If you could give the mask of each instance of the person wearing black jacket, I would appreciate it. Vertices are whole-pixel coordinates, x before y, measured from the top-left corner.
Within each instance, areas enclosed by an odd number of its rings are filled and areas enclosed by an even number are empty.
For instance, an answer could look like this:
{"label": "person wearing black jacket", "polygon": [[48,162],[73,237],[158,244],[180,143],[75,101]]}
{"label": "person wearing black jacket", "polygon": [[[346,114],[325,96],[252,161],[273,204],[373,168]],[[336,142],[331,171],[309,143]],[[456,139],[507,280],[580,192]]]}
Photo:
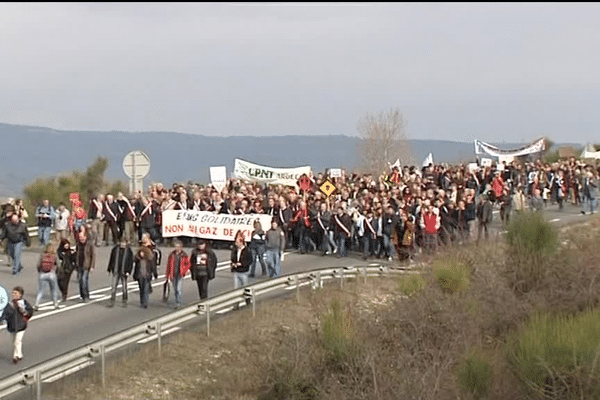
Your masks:
{"label": "person wearing black jacket", "polygon": [[250,249],[246,246],[244,234],[241,230],[238,230],[235,235],[234,246],[231,252],[231,271],[234,275],[234,288],[236,289],[247,285],[248,281],[248,273],[252,260],[252,255]]}
{"label": "person wearing black jacket", "polygon": [[191,264],[191,272],[192,280],[196,280],[200,299],[202,300],[208,297],[208,282],[215,277],[217,265],[217,257],[213,250],[210,247],[209,241],[205,239],[201,239],[194,250],[192,250],[190,258]]}
{"label": "person wearing black jacket", "polygon": [[140,304],[142,308],[147,308],[152,278],[158,278],[155,260],[155,256],[153,254],[151,249],[143,245],[136,253],[134,260],[134,271],[133,278],[138,281],[140,292]]}
{"label": "person wearing black jacket", "polygon": [[113,245],[117,245],[120,238],[118,227],[118,222],[120,218],[119,209],[117,203],[113,200],[113,196],[107,193],[106,200],[103,206],[103,214],[105,223],[103,236],[107,247],[109,244],[109,230],[112,237]]}
{"label": "person wearing black jacket", "polygon": [[344,208],[340,205],[337,210],[337,214],[332,217],[331,221],[332,229],[334,233],[334,239],[338,249],[337,257],[345,257],[347,254],[346,241],[351,235],[352,219],[348,214],[344,212]]}
{"label": "person wearing black jacket", "polygon": [[72,248],[68,239],[62,239],[58,247],[57,254],[58,259],[60,262],[56,271],[57,275],[58,287],[62,295],[62,302],[67,302],[68,288],[71,276],[76,267],[76,263],[75,248]]}
{"label": "person wearing black jacket", "polygon": [[5,228],[2,234],[2,239],[6,238],[9,256],[12,260],[12,274],[15,275],[19,273],[23,270],[22,259],[22,255],[23,245],[30,246],[30,240],[26,224],[21,221],[17,213],[11,215],[10,222],[6,223]]}
{"label": "person wearing black jacket", "polygon": [[22,359],[22,342],[29,320],[33,314],[34,310],[30,303],[25,299],[23,299],[24,289],[19,286],[15,286],[12,291],[12,301],[6,305],[0,317],[0,321],[5,320],[7,324],[7,331],[13,335],[13,363],[15,364]]}
{"label": "person wearing black jacket", "polygon": [[111,288],[111,296],[109,304],[109,307],[114,306],[118,284],[121,283],[122,287],[122,303],[124,307],[127,305],[128,296],[127,285],[127,280],[133,269],[133,253],[126,239],[122,237],[120,244],[114,247],[111,251],[107,272],[112,275]]}
{"label": "person wearing black jacket", "polygon": [[254,229],[251,235],[250,248],[252,256],[252,260],[249,277],[253,278],[255,277],[255,273],[257,261],[260,262],[262,270],[262,276],[267,275],[267,269],[264,257],[266,249],[265,244],[265,233],[262,228],[260,221],[258,219],[253,223]]}

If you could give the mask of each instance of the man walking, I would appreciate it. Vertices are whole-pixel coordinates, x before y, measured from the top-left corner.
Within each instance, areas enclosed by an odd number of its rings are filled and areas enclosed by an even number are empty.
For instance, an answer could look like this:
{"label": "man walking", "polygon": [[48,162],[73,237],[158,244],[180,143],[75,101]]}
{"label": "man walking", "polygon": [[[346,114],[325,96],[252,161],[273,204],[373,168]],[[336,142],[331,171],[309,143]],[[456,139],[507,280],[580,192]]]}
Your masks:
{"label": "man walking", "polygon": [[[177,239],[174,242],[175,248],[168,257],[166,269],[165,273],[166,277],[166,284],[170,286],[174,294],[175,303],[175,307],[178,308],[182,305],[182,298],[183,280],[190,267],[190,259],[187,254],[183,249],[183,243]],[[164,303],[168,301],[168,295],[166,292],[163,298]]]}
{"label": "man walking", "polygon": [[5,228],[2,234],[2,239],[6,238],[9,256],[12,260],[12,274],[15,275],[19,273],[23,270],[22,261],[22,257],[23,245],[30,246],[30,240],[27,227],[20,219],[17,213],[13,213],[10,218],[10,222],[6,224]]}
{"label": "man walking", "polygon": [[485,239],[487,240],[489,237],[489,226],[492,221],[492,204],[489,199],[488,194],[484,194],[477,207],[478,230],[478,234],[477,241],[479,241],[481,237],[482,231],[485,231]]}
{"label": "man walking", "polygon": [[265,244],[267,261],[267,265],[269,269],[269,275],[271,278],[276,277],[281,275],[281,263],[284,257],[283,253],[285,249],[286,242],[284,233],[278,226],[278,221],[274,218],[271,224],[271,229],[267,230]]}
{"label": "man walking", "polygon": [[201,239],[198,243],[196,248],[192,251],[190,260],[192,279],[196,281],[200,299],[202,300],[208,297],[208,281],[214,279],[217,266],[217,256],[211,248],[210,250],[209,242],[205,239]]}
{"label": "man walking", "polygon": [[95,266],[95,246],[90,236],[91,235],[84,226],[78,234],[78,239],[76,249],[76,263],[78,274],[79,285],[81,300],[84,302],[88,302],[90,298],[89,291],[89,275]]}
{"label": "man walking", "polygon": [[128,277],[131,273],[133,268],[133,252],[126,239],[122,238],[119,245],[113,247],[111,251],[107,272],[112,273],[111,290],[111,296],[109,304],[109,307],[113,307],[116,299],[117,286],[120,282],[122,286],[122,303],[124,307],[126,307],[128,298],[127,281]]}
{"label": "man walking", "polygon": [[50,204],[48,199],[44,199],[42,205],[38,206],[36,210],[36,214],[38,227],[38,235],[41,245],[45,246],[49,243],[51,230],[52,225],[55,218],[55,212],[54,208]]}

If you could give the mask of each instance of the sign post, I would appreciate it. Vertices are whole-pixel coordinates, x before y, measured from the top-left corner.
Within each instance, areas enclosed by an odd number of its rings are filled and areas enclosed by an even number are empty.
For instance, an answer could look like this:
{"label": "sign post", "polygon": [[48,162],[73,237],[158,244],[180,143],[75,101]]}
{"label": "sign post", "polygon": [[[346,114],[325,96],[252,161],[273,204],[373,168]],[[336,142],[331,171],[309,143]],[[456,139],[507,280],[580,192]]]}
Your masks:
{"label": "sign post", "polygon": [[125,173],[130,179],[129,186],[129,190],[132,195],[138,190],[143,190],[143,178],[147,176],[150,169],[150,159],[146,154],[139,150],[135,150],[128,153],[123,160],[123,169]]}

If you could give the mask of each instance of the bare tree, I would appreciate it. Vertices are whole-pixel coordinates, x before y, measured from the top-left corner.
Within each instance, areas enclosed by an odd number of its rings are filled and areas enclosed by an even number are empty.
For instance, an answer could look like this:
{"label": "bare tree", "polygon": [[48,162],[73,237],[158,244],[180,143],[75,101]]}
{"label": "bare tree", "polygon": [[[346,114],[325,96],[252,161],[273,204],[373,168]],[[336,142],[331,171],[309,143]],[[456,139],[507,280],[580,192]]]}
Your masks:
{"label": "bare tree", "polygon": [[358,145],[358,151],[362,166],[366,171],[378,175],[388,170],[388,162],[393,163],[399,158],[402,165],[410,165],[414,163],[411,151],[406,128],[407,124],[402,112],[396,109],[392,109],[388,112],[368,113],[360,118],[357,124],[357,130],[360,139]]}

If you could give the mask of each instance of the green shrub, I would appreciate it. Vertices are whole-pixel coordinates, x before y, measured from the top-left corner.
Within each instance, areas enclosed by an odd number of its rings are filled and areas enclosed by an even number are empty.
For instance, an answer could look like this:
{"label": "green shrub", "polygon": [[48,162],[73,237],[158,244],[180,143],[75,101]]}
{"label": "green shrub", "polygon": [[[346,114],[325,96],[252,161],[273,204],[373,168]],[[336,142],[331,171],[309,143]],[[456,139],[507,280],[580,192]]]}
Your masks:
{"label": "green shrub", "polygon": [[345,363],[351,359],[354,349],[354,331],[351,316],[349,312],[344,312],[338,300],[334,300],[331,305],[331,309],[323,315],[322,326],[322,343],[327,355],[327,362],[334,368],[338,368],[343,369]]}
{"label": "green shrub", "polygon": [[455,260],[439,260],[434,262],[433,268],[433,272],[441,289],[445,292],[450,293],[460,292],[466,289],[468,285],[471,272],[464,264]]}
{"label": "green shrub", "polygon": [[593,310],[575,316],[539,314],[535,314],[525,326],[522,332],[508,343],[508,360],[526,388],[533,391],[534,395],[550,398],[559,398],[596,399],[600,398],[600,368],[597,364],[600,353],[600,310]]}
{"label": "green shrub", "polygon": [[458,372],[458,382],[460,387],[471,394],[474,398],[478,399],[485,398],[488,394],[490,387],[492,375],[492,368],[489,361],[477,350],[473,350],[466,356],[461,365]]}
{"label": "green shrub", "polygon": [[424,278],[419,274],[409,274],[399,277],[399,285],[401,292],[405,295],[410,297],[415,293],[422,289],[426,286],[426,282]]}
{"label": "green shrub", "polygon": [[529,252],[536,254],[554,252],[558,246],[558,234],[550,222],[546,221],[541,213],[531,212],[533,213],[522,213],[517,215],[510,224],[507,231],[506,239],[512,250],[516,248],[521,248]]}
{"label": "green shrub", "polygon": [[508,261],[506,265],[506,276],[512,289],[521,293],[525,293],[535,288],[543,279],[546,275],[549,267],[559,245],[557,232],[551,224],[544,219],[541,213],[522,213],[514,219],[508,228],[506,238],[508,246]]}

